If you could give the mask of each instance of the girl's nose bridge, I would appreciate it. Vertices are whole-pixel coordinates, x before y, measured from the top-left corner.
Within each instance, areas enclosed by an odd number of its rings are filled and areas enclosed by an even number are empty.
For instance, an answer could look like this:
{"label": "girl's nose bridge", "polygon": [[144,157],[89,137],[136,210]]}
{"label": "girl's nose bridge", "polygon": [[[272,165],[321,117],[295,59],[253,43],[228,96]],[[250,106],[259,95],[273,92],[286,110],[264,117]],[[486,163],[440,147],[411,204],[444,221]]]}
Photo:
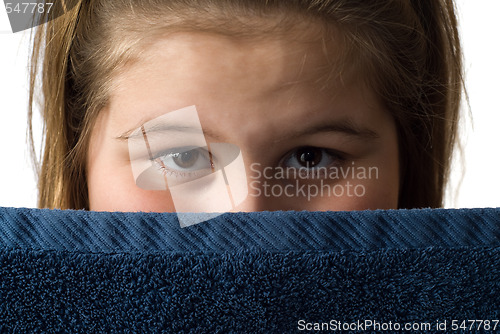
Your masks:
{"label": "girl's nose bridge", "polygon": [[255,193],[255,183],[261,182],[257,173],[257,168],[260,168],[261,164],[247,157],[246,159],[242,159],[226,169],[224,175],[228,190],[234,206],[234,211],[252,212],[257,211],[264,211],[266,207],[266,203],[265,199]]}
{"label": "girl's nose bridge", "polygon": [[[240,149],[238,158],[234,159],[224,166],[219,166],[223,176],[227,191],[232,203],[233,211],[240,211],[249,212],[266,210],[272,202],[272,198],[264,198],[256,191],[262,181],[262,175],[261,171],[263,167],[262,163],[245,154],[245,152]],[[225,197],[225,194],[220,195]]]}
{"label": "girl's nose bridge", "polygon": [[[286,195],[289,193],[284,191],[287,185],[274,178],[275,167],[257,161],[252,159],[245,159],[244,163],[246,182],[248,191],[245,199],[238,204],[235,211],[253,212],[254,211],[265,211],[286,210],[293,206],[293,199]],[[269,191],[272,187],[273,191]]]}
{"label": "girl's nose bridge", "polygon": [[235,211],[248,212],[265,211],[266,209],[265,203],[263,203],[261,198],[248,194],[244,201],[235,207]]}

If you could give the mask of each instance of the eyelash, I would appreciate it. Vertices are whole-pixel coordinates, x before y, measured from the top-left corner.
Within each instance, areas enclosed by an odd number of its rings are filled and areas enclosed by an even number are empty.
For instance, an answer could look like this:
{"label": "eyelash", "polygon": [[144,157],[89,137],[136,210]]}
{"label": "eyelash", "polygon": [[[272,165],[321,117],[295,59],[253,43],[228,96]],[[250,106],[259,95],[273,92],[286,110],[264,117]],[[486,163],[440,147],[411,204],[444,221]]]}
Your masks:
{"label": "eyelash", "polygon": [[156,160],[152,160],[158,165],[158,169],[166,176],[174,176],[180,178],[195,177],[201,175],[205,175],[205,174],[199,171],[191,172],[181,172],[170,169],[163,164],[160,160],[161,159],[154,159]]}

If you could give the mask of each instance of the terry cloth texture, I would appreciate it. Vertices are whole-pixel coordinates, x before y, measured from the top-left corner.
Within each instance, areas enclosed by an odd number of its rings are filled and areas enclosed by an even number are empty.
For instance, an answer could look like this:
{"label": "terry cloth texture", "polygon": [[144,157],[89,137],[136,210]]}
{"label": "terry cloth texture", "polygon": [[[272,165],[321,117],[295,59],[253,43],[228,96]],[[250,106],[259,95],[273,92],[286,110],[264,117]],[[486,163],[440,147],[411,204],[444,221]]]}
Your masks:
{"label": "terry cloth texture", "polygon": [[[437,332],[436,323],[445,323],[450,333],[453,320],[491,320],[490,333],[500,332],[500,323],[493,331],[494,320],[500,320],[500,209],[415,210],[342,212],[270,212],[225,214],[202,224],[180,229],[175,213],[119,213],[0,208],[0,333],[48,332],[60,333],[294,333],[309,328],[335,329],[346,323],[357,333],[379,332],[375,326],[418,324],[432,326],[415,332]],[[481,332],[476,325],[471,332]]]}

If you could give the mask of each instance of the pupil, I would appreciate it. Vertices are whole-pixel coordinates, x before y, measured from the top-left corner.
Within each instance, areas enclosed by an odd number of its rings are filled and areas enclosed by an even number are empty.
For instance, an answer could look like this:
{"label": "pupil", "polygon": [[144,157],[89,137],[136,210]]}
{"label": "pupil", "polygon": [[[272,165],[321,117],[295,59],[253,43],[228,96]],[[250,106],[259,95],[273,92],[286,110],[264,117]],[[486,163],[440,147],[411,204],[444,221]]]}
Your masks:
{"label": "pupil", "polygon": [[186,152],[180,153],[176,153],[173,157],[174,162],[180,167],[183,168],[187,168],[191,167],[195,164],[197,160],[199,155],[198,151],[194,150],[191,150]]}
{"label": "pupil", "polygon": [[314,167],[319,164],[319,163],[322,159],[322,153],[320,149],[314,148],[302,148],[304,149],[300,149],[297,153],[297,157],[300,164],[304,167]]}

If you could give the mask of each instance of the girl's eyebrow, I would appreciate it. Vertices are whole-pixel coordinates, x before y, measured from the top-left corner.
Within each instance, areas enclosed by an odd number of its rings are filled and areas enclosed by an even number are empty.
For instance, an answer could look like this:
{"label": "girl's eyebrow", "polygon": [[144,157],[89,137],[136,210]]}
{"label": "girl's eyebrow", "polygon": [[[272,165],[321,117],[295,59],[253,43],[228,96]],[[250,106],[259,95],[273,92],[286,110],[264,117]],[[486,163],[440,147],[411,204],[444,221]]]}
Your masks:
{"label": "girl's eyebrow", "polygon": [[[147,134],[164,133],[172,132],[189,134],[202,135],[218,140],[222,138],[214,133],[204,128],[203,130],[197,127],[186,125],[178,125],[170,124],[161,123],[153,125],[147,128]],[[145,125],[141,125],[139,128],[126,131],[115,139],[122,140],[126,140],[143,139],[143,131],[137,131]]]}
{"label": "girl's eyebrow", "polygon": [[350,119],[341,120],[314,125],[304,129],[302,129],[288,133],[275,141],[276,142],[284,141],[292,138],[311,135],[318,133],[322,133],[329,132],[338,133],[359,139],[365,141],[375,140],[380,138],[379,134],[373,130],[366,127],[363,127],[357,124]]}
{"label": "girl's eyebrow", "polygon": [[[305,129],[290,132],[273,141],[276,142],[275,143],[293,138],[310,135],[318,133],[332,132],[339,133],[366,141],[375,140],[380,138],[379,134],[373,130],[359,125],[349,119],[342,120],[314,125]],[[201,129],[200,128],[187,125],[180,125],[160,123],[147,128],[147,134],[175,132],[180,133],[203,135],[218,140],[222,140],[221,136],[205,128]],[[132,129],[115,138],[119,140],[127,140],[142,139],[143,135],[142,131],[138,131],[143,125],[137,129]]]}

